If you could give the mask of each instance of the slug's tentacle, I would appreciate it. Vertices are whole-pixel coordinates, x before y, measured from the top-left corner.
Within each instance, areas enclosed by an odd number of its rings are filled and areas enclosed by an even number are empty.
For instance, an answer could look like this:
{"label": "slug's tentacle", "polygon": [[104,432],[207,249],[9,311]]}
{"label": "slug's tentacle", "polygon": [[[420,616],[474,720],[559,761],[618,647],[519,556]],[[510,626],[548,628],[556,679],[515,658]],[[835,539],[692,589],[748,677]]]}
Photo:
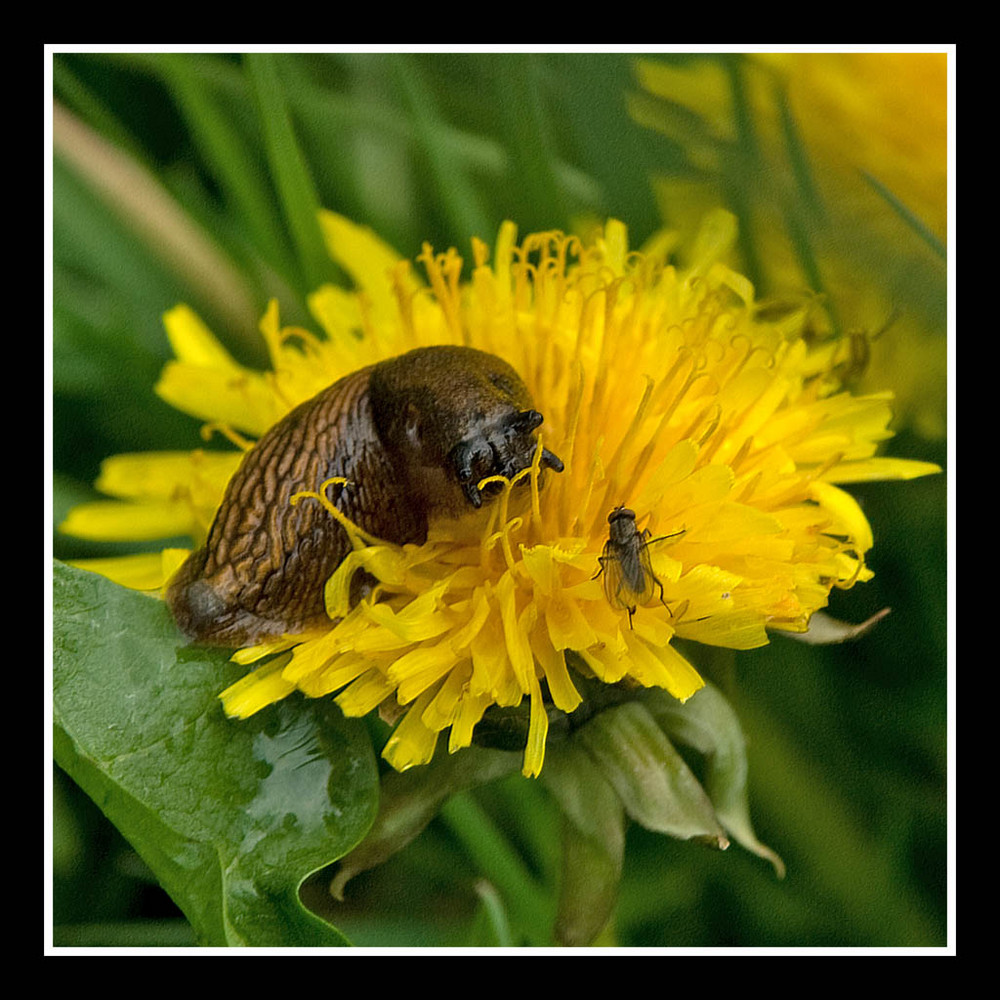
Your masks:
{"label": "slug's tentacle", "polygon": [[[290,504],[293,493],[312,490],[332,477],[351,481],[334,496],[338,509],[366,532],[399,544],[424,542],[431,516],[452,516],[481,505],[490,488],[478,490],[480,480],[497,474],[510,478],[531,464],[538,444],[532,434],[543,420],[517,373],[500,358],[469,348],[444,346],[418,349],[346,376],[295,409],[263,436],[247,454],[229,484],[204,546],[191,555],[168,585],[166,598],[180,627],[197,642],[237,647],[301,629],[326,618],[323,585],[352,548],[345,530],[318,504]],[[541,464],[557,472],[564,467],[558,457],[543,448]],[[359,599],[365,586],[362,579],[355,595]]]}
{"label": "slug's tentacle", "polygon": [[564,467],[564,463],[555,455],[547,449],[543,448],[542,455],[541,464],[545,467],[549,468],[558,473],[563,471]]}
{"label": "slug's tentacle", "polygon": [[[499,491],[499,484],[489,484],[482,492],[477,485],[484,478],[501,475],[509,479],[531,464],[537,444],[531,437],[531,433],[542,423],[543,417],[537,410],[527,410],[513,413],[492,425],[486,425],[476,437],[462,441],[452,449],[449,459],[466,498],[473,507],[480,508],[484,491],[488,495]],[[543,449],[541,464],[558,472],[563,470],[563,463],[550,451]]]}

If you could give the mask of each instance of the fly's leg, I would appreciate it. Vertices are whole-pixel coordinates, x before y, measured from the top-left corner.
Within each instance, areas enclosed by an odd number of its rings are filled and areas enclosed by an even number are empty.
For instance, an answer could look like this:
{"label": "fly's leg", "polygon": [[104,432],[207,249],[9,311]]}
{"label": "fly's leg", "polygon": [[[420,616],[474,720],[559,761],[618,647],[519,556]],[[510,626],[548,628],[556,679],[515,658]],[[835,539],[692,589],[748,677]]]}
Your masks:
{"label": "fly's leg", "polygon": [[665,600],[664,593],[664,589],[662,584],[657,577],[653,576],[653,579],[659,589],[659,600],[668,611],[673,618],[673,614],[669,604]]}

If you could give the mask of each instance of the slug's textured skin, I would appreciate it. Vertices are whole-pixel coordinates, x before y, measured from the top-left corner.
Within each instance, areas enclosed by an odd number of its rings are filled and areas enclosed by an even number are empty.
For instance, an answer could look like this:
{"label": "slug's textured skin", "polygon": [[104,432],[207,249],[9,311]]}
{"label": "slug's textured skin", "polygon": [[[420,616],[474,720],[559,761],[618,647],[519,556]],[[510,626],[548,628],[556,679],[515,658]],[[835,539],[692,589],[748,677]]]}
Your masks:
{"label": "slug's textured skin", "polygon": [[[167,587],[166,599],[180,628],[196,642],[236,648],[327,620],[323,595],[325,582],[352,548],[345,531],[318,502],[305,500],[292,506],[289,498],[299,491],[317,491],[325,480],[344,476],[351,484],[330,493],[339,510],[368,533],[399,544],[424,542],[430,517],[457,515],[484,502],[476,483],[498,473],[509,478],[531,464],[537,445],[533,433],[542,420],[517,372],[500,358],[471,348],[442,346],[422,348],[349,374],[296,408],[266,433],[246,455],[229,484],[204,546],[190,555]],[[544,450],[541,465],[561,472],[562,461]]]}

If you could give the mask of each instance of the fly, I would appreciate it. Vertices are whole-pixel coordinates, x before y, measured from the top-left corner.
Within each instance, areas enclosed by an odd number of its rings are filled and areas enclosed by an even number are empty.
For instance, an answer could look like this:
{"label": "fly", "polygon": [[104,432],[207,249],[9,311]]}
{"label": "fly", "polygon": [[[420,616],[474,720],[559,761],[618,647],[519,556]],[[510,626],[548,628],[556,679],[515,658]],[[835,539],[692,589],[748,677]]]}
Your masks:
{"label": "fly", "polygon": [[606,597],[612,607],[628,610],[630,629],[637,606],[648,603],[654,595],[654,589],[658,588],[660,602],[670,610],[664,598],[663,586],[653,571],[648,546],[653,543],[683,534],[683,530],[653,539],[648,528],[640,532],[635,525],[636,513],[623,505],[614,508],[608,516],[609,536],[599,560],[600,568],[592,579],[604,575],[603,586]]}

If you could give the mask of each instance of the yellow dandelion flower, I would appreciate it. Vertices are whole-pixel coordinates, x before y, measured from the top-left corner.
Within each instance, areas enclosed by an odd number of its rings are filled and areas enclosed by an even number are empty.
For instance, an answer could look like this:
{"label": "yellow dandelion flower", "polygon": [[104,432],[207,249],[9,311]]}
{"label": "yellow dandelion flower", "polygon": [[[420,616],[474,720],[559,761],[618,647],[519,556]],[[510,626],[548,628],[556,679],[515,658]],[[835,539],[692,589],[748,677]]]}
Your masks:
{"label": "yellow dandelion flower", "polygon": [[[346,481],[337,476],[297,492],[288,502],[309,505],[347,526],[354,547],[324,585],[328,623],[237,651],[234,660],[262,665],[220,695],[227,713],[242,719],[296,690],[310,697],[333,696],[347,716],[377,709],[396,724],[382,754],[399,771],[430,760],[443,732],[452,752],[469,745],[487,709],[529,703],[529,722],[522,772],[536,776],[543,766],[549,705],[570,714],[581,704],[579,677],[664,688],[681,702],[696,694],[704,681],[671,642],[676,637],[740,650],[763,645],[769,628],[803,632],[832,589],[871,578],[865,557],[874,540],[864,513],[840,484],[879,478],[908,478],[937,470],[933,465],[875,457],[891,416],[888,393],[854,397],[840,385],[836,345],[810,346],[793,318],[762,320],[750,282],[718,262],[736,237],[733,219],[721,212],[707,220],[695,265],[680,271],[666,261],[667,240],[654,240],[644,253],[629,252],[625,227],[613,220],[589,242],[557,233],[533,234],[518,244],[513,224],[502,226],[494,250],[474,240],[472,271],[464,281],[458,253],[421,253],[426,285],[371,233],[327,212],[322,219],[330,250],[352,273],[358,292],[323,287],[309,303],[326,337],[282,326],[273,303],[260,323],[273,367],[263,374],[238,366],[191,311],[179,306],[165,317],[175,355],[156,389],[162,397],[230,437],[237,452],[118,456],[106,462],[98,486],[115,498],[74,509],[63,531],[118,538],[141,523],[144,538],[188,533],[201,544],[243,450],[294,407],[350,372],[423,345],[467,345],[502,357],[519,373],[544,417],[532,464],[509,479],[492,476],[496,499],[464,514],[434,520],[424,543],[396,545],[353,526],[331,499]],[[619,507],[635,514],[631,549],[655,585],[609,589],[609,515]],[[184,555],[171,550],[159,562],[103,562],[95,568],[128,583],[163,584]],[[351,581],[360,569],[376,581],[370,595],[352,605]],[[543,445],[562,458],[563,471],[542,475]]]}

